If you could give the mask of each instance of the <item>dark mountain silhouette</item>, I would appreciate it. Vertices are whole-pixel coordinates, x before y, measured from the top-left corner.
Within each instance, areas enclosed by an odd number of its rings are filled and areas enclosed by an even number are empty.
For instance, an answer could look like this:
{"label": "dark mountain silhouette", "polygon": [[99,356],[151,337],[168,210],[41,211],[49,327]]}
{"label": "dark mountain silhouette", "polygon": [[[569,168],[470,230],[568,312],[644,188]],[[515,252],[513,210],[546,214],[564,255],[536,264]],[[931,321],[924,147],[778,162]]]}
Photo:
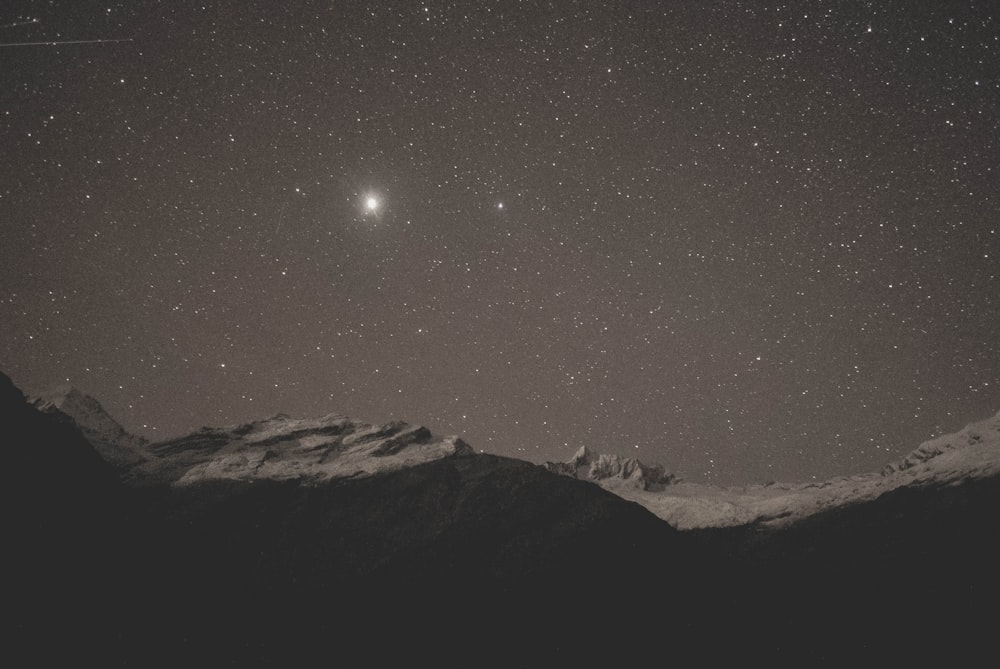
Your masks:
{"label": "dark mountain silhouette", "polygon": [[102,459],[66,415],[45,415],[30,405],[6,375],[0,374],[0,419],[2,446],[3,517],[5,572],[4,604],[9,636],[17,645],[4,644],[7,649],[21,649],[28,660],[33,654],[30,648],[53,648],[51,635],[78,629],[79,621],[115,578],[114,569],[109,567],[120,532],[126,493],[112,467]]}
{"label": "dark mountain silhouette", "polygon": [[[289,661],[322,658],[375,662],[416,657],[457,664],[472,653],[484,654],[478,663],[536,664],[579,653],[574,628],[609,617],[601,602],[604,593],[627,596],[629,575],[690,570],[691,559],[675,531],[638,506],[588,484],[559,477],[529,463],[470,452],[453,439],[436,440],[423,431],[396,424],[375,428],[332,419],[306,426],[284,417],[230,430],[204,431],[185,439],[147,447],[151,457],[169,461],[161,468],[143,461],[135,468],[153,473],[147,480],[112,471],[64,414],[44,413],[30,405],[4,376],[3,414],[11,430],[4,433],[5,472],[15,480],[13,514],[24,520],[8,537],[24,554],[17,567],[26,585],[7,605],[17,620],[15,652],[28,663],[51,664],[72,657],[97,657],[110,664],[222,664],[287,666]],[[316,462],[317,431],[325,433],[327,455],[351,458],[354,466],[401,457],[410,449],[424,455],[369,474],[346,470],[343,478],[289,477],[288,450],[305,446]],[[266,441],[273,478],[233,477],[233,435],[243,444],[253,434],[250,451]],[[44,528],[49,540],[39,543],[36,525]],[[180,480],[193,467],[202,475]],[[94,556],[81,561],[81,550]]]}
{"label": "dark mountain silhouette", "polygon": [[[379,666],[393,662],[502,666],[618,665],[639,662],[712,664],[757,661],[800,666],[917,662],[968,663],[991,651],[996,614],[1000,486],[986,463],[974,476],[896,487],[850,504],[831,505],[788,524],[755,521],[683,532],[597,485],[516,460],[474,453],[459,440],[400,423],[372,427],[335,416],[304,420],[281,416],[235,428],[208,429],[171,442],[138,445],[144,458],[118,457],[108,465],[64,412],[40,412],[0,375],[8,554],[13,556],[11,596],[5,599],[13,667],[90,660],[113,666],[292,666],[357,662]],[[657,470],[597,457],[598,469],[629,490],[668,491],[673,481]]]}
{"label": "dark mountain silhouette", "polygon": [[149,456],[145,449],[147,441],[129,433],[107,412],[97,400],[71,387],[62,387],[43,397],[34,399],[32,405],[42,413],[56,416],[74,423],[85,438],[104,460],[120,471],[148,460]]}

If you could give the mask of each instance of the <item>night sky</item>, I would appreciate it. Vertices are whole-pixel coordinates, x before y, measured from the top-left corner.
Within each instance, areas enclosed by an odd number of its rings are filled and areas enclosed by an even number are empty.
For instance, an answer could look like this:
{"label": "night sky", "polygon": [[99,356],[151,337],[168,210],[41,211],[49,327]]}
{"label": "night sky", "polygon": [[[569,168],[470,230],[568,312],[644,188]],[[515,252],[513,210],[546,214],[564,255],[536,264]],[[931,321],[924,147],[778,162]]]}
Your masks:
{"label": "night sky", "polygon": [[152,440],[286,412],[299,417],[339,412],[364,421],[409,420],[443,434],[460,434],[478,450],[542,461],[567,459],[580,445],[660,463],[689,480],[729,484],[818,478],[874,470],[928,438],[1000,409],[1000,8],[995,2],[649,2],[186,2],[3,1],[0,22],[0,367],[29,394],[69,383],[98,398],[127,428]]}

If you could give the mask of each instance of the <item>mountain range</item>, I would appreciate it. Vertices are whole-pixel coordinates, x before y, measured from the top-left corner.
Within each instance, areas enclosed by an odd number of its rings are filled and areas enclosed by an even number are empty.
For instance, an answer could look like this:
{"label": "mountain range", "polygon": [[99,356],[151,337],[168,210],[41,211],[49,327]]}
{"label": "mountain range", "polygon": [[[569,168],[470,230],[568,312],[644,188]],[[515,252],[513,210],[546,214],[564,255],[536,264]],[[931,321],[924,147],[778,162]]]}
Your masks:
{"label": "mountain range", "polygon": [[151,443],[129,434],[96,401],[70,389],[31,402],[2,374],[0,393],[9,555],[8,647],[21,666],[89,659],[112,665],[284,666],[355,661],[378,666],[397,661],[506,666],[599,665],[658,661],[709,664],[757,659],[799,665],[918,661],[964,662],[990,652],[997,622],[1000,497],[1000,414],[926,443],[880,472],[807,484],[775,484],[726,489],[685,482],[659,466],[582,449],[568,462],[539,465],[475,452],[463,441],[400,422],[372,426],[334,414],[308,420],[281,415],[235,427],[206,428],[180,439]]}
{"label": "mountain range", "polygon": [[815,515],[874,501],[892,491],[961,487],[1000,476],[1000,411],[992,417],[969,425],[955,433],[940,436],[926,442],[898,461],[887,464],[881,471],[806,483],[775,483],[728,488],[684,482],[674,475],[665,473],[662,466],[647,466],[636,459],[604,454],[594,455],[582,447],[567,463],[545,463],[551,471],[594,482],[626,499],[637,502],[679,530],[752,526],[762,529],[788,527]]}

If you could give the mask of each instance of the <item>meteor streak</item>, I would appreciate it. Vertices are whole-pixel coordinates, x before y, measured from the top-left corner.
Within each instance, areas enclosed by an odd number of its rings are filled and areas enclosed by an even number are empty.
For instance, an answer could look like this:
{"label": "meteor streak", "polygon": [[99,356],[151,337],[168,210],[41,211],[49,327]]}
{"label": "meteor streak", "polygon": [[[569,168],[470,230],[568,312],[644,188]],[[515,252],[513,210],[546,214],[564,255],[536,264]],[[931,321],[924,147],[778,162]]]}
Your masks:
{"label": "meteor streak", "polygon": [[9,28],[27,25],[35,24],[39,22],[39,19],[35,18],[25,19],[13,22],[14,23],[6,24],[0,27],[1,28]]}
{"label": "meteor streak", "polygon": [[[133,38],[126,38],[124,39],[100,39],[78,40],[63,40],[37,41],[10,43],[0,43],[0,48],[7,47],[34,46],[53,46],[66,45],[89,44],[97,44],[123,42],[130,42]],[[0,25],[0,29],[6,29],[20,26],[36,24],[40,22],[38,18],[32,18],[28,19],[23,19],[4,25]]]}
{"label": "meteor streak", "polygon": [[56,41],[23,42],[17,43],[0,43],[0,48],[7,47],[32,46],[52,46],[65,45],[88,44],[96,44],[122,42],[131,42],[131,38],[125,39],[106,39],[84,40]]}

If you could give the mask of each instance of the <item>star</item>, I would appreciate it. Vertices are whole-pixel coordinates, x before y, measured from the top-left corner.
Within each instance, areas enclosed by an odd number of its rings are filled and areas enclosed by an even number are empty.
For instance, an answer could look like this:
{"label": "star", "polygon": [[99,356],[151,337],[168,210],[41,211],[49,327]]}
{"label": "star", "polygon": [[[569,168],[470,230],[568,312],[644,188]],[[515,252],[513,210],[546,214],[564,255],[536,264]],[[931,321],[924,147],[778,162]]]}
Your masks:
{"label": "star", "polygon": [[[585,15],[530,6],[512,15],[464,11],[399,13],[389,31],[359,2],[312,13],[306,26],[272,22],[253,29],[273,49],[247,50],[241,16],[174,7],[161,9],[191,40],[180,52],[161,40],[48,46],[52,41],[133,38],[129,20],[93,20],[88,3],[74,3],[62,13],[78,33],[62,36],[41,14],[0,16],[0,55],[19,59],[4,84],[25,97],[24,113],[0,115],[0,183],[17,181],[17,191],[0,191],[0,213],[19,227],[0,244],[0,264],[9,275],[31,277],[23,289],[0,282],[0,369],[34,389],[70,374],[108,404],[134,408],[117,419],[179,435],[220,420],[247,421],[287,408],[303,416],[342,410],[373,419],[399,414],[449,430],[459,426],[476,449],[562,462],[584,443],[619,454],[639,443],[644,459],[722,483],[809,479],[877,468],[931,436],[946,419],[954,428],[996,411],[1000,347],[995,214],[987,200],[1000,156],[1000,112],[989,104],[993,69],[986,59],[997,12],[982,2],[955,14],[879,14],[866,7],[842,10],[836,22],[786,18],[783,2],[761,0],[767,11],[745,12],[738,2],[650,9],[641,22],[616,13]],[[74,59],[94,59],[94,94],[75,98]],[[520,32],[546,37],[539,48],[508,49],[507,36]],[[72,234],[43,235],[33,225],[72,216]],[[123,301],[134,306],[143,328],[115,328]],[[246,89],[246,67],[282,84]],[[750,21],[754,31],[778,30],[783,41],[745,39]],[[396,35],[419,32],[402,62]],[[448,399],[458,387],[477,389],[474,398]],[[334,86],[316,85],[317,72],[332,72]],[[887,135],[872,118],[899,119]],[[627,83],[636,104],[621,104]]]}

